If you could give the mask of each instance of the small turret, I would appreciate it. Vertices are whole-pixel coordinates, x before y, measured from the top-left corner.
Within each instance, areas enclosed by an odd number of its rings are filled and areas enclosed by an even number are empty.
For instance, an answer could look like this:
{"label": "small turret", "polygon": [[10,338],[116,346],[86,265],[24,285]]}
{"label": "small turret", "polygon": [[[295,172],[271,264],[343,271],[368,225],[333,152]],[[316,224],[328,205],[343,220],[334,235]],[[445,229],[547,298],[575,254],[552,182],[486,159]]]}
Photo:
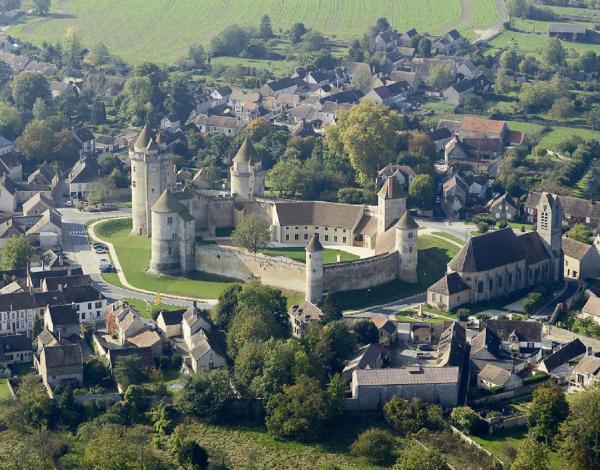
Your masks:
{"label": "small turret", "polygon": [[305,300],[317,305],[322,300],[323,294],[323,253],[324,249],[319,240],[318,235],[313,235],[309,242],[305,248],[306,254],[306,285]]}
{"label": "small turret", "polygon": [[418,251],[417,241],[418,239],[418,225],[407,210],[403,215],[397,223],[395,227],[396,235],[396,240],[395,247],[398,253],[398,261],[399,265],[398,272],[398,278],[403,281],[413,283],[417,282],[417,273]]}
{"label": "small turret", "polygon": [[250,139],[246,137],[233,160],[230,170],[231,180],[231,194],[239,197],[243,199],[251,199],[264,193],[264,172],[262,168],[262,161],[259,154],[256,151]]}

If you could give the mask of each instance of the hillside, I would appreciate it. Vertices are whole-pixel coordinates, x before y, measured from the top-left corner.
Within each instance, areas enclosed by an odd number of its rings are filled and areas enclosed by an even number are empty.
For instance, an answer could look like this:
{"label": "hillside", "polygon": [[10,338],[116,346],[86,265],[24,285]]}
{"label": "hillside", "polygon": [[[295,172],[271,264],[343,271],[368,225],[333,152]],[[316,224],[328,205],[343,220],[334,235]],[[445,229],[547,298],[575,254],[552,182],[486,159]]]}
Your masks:
{"label": "hillside", "polygon": [[10,29],[11,34],[38,44],[45,40],[53,42],[61,39],[66,29],[72,25],[87,45],[103,40],[111,51],[120,55],[127,61],[134,63],[140,60],[151,60],[161,62],[172,62],[184,55],[189,45],[195,42],[208,43],[211,37],[220,31],[228,24],[234,23],[245,26],[258,26],[261,16],[265,14],[270,15],[275,32],[286,31],[294,22],[303,21],[307,26],[323,32],[326,36],[346,38],[361,36],[378,17],[385,16],[396,29],[416,28],[424,32],[437,33],[456,27],[469,36],[474,36],[472,30],[492,27],[498,17],[492,0],[244,0],[63,0],[54,4],[50,19],[32,18]]}

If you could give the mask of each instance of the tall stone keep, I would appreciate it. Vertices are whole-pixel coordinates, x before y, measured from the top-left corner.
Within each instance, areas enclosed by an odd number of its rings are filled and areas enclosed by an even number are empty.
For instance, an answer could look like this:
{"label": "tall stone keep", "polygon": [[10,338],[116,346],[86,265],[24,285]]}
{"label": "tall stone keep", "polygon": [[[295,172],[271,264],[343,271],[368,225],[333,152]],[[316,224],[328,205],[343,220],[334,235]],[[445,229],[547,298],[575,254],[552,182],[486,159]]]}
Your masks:
{"label": "tall stone keep", "polygon": [[306,279],[305,300],[314,304],[318,304],[322,300],[323,294],[323,247],[321,244],[317,235],[313,235],[309,242],[305,248],[306,252]]}
{"label": "tall stone keep", "polygon": [[562,250],[562,206],[559,196],[546,192],[542,192],[537,209],[537,232],[544,241],[547,248],[552,254],[554,262],[554,267],[550,277],[556,281],[562,278],[563,261]]}
{"label": "tall stone keep", "polygon": [[151,209],[165,190],[173,185],[175,178],[175,174],[172,154],[161,141],[160,137],[151,131],[147,123],[141,131],[134,144],[129,151],[129,156],[131,163],[132,216],[132,235],[145,236],[152,236],[152,224]]}
{"label": "tall stone keep", "polygon": [[242,199],[251,199],[256,196],[260,196],[264,194],[264,181],[265,173],[262,167],[262,161],[253,146],[249,138],[246,138],[242,144],[233,160],[233,163],[230,169],[231,185],[231,194],[237,196]]}
{"label": "tall stone keep", "polygon": [[392,224],[399,219],[406,210],[406,198],[403,190],[397,178],[392,175],[386,179],[385,183],[378,193],[378,221],[377,233],[383,233],[389,229]]}
{"label": "tall stone keep", "polygon": [[407,210],[404,214],[395,226],[396,233],[395,246],[398,253],[398,261],[399,265],[398,278],[404,282],[417,283],[417,273],[418,251],[417,241],[418,239],[418,225]]}

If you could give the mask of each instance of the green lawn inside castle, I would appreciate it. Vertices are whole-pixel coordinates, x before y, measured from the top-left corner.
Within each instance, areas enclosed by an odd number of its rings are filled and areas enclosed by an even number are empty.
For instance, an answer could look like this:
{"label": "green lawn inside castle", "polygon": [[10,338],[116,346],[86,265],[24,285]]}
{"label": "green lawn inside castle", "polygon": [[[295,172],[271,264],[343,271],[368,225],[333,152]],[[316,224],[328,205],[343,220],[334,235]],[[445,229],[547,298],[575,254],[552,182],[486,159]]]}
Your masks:
{"label": "green lawn inside castle", "polygon": [[[109,219],[95,225],[95,233],[101,240],[113,244],[127,281],[134,287],[164,294],[177,295],[202,299],[213,299],[218,297],[221,292],[235,281],[204,273],[195,271],[184,277],[174,276],[157,276],[147,273],[151,254],[151,239],[144,237],[131,237],[132,219]],[[369,289],[359,290],[340,293],[339,298],[344,308],[358,308],[404,298],[424,291],[445,273],[447,263],[457,252],[459,248],[454,244],[433,236],[423,235],[418,239],[418,283],[412,284],[396,281]],[[287,247],[285,248],[268,248],[263,250],[264,254],[279,256],[287,256],[297,261],[304,261],[304,248]],[[339,253],[342,261],[357,259],[356,255],[337,249],[325,249],[324,258],[326,263],[336,262]],[[303,301],[304,294],[287,290],[288,304],[297,304]],[[117,277],[106,276],[104,280],[111,282]]]}

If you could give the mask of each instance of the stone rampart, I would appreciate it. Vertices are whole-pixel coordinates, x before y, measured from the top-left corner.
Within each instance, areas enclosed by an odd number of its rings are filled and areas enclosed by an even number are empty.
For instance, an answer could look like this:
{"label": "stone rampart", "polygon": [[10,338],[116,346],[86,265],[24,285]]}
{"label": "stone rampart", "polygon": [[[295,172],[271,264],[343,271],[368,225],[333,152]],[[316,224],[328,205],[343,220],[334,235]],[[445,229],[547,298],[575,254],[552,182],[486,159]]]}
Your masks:
{"label": "stone rampart", "polygon": [[362,289],[368,288],[387,283],[398,278],[398,270],[399,264],[397,252],[393,252],[362,259],[350,261],[328,264],[324,265],[323,280],[323,289],[327,292],[335,292]]}

